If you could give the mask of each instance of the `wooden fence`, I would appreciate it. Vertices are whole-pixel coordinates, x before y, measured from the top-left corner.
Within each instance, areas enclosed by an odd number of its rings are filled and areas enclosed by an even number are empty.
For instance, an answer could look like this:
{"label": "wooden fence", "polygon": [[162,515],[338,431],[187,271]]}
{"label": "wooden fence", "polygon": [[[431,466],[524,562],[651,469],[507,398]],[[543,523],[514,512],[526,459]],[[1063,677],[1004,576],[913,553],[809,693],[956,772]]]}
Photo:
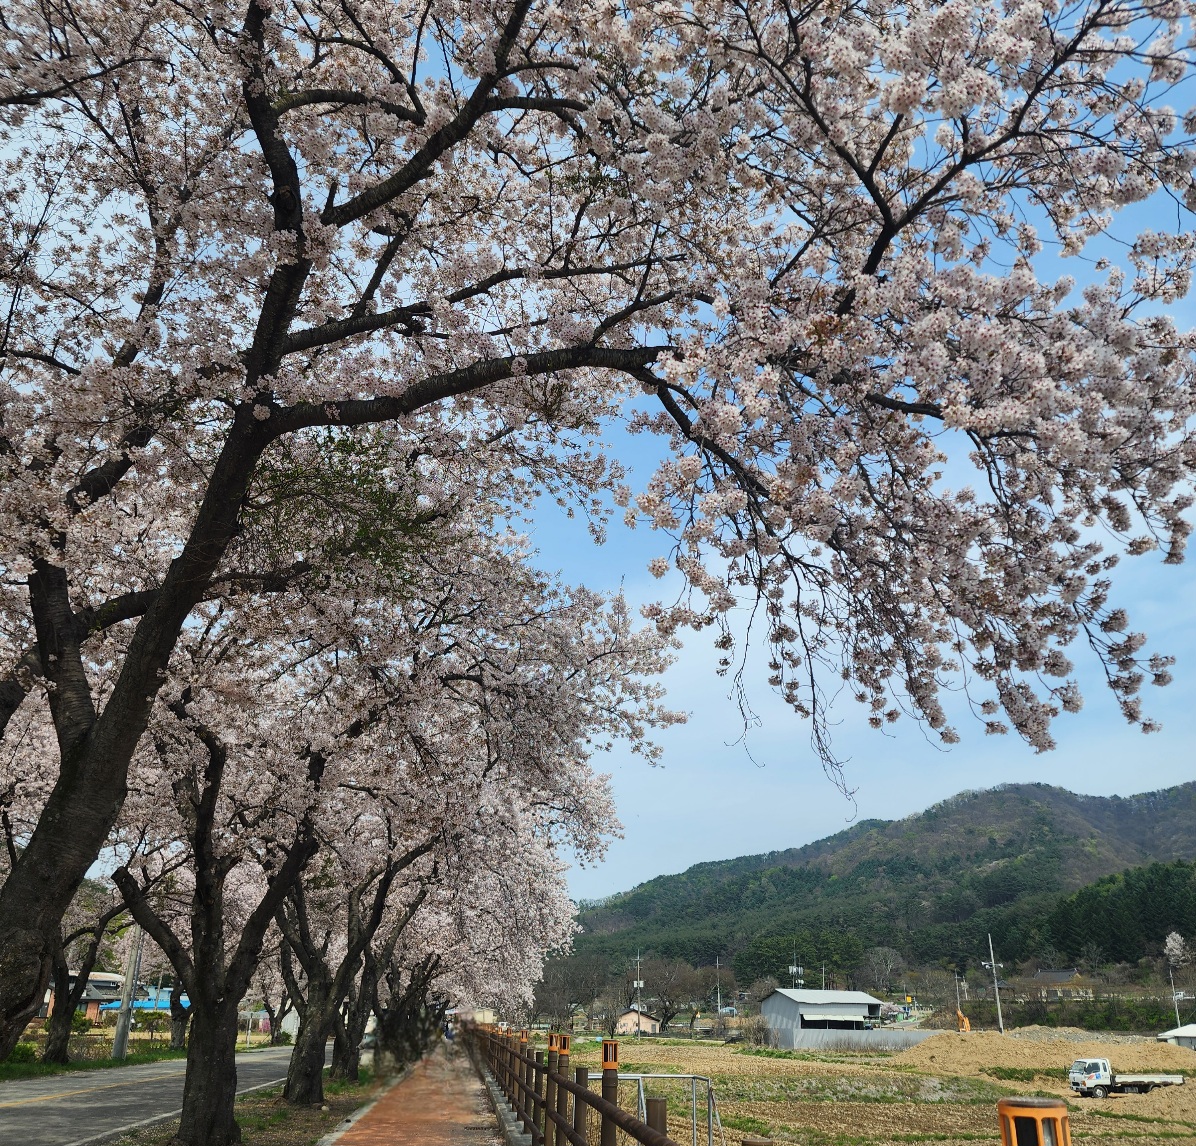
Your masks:
{"label": "wooden fence", "polygon": [[486,1066],[535,1146],[617,1146],[620,1131],[641,1146],[678,1146],[667,1134],[666,1099],[648,1097],[646,1123],[618,1106],[619,1090],[618,1041],[604,1039],[600,1092],[591,1091],[588,1067],[576,1066],[570,1079],[570,1035],[550,1034],[548,1051],[531,1051],[525,1031],[518,1034],[487,1027],[469,1026],[461,1033],[478,1067]]}

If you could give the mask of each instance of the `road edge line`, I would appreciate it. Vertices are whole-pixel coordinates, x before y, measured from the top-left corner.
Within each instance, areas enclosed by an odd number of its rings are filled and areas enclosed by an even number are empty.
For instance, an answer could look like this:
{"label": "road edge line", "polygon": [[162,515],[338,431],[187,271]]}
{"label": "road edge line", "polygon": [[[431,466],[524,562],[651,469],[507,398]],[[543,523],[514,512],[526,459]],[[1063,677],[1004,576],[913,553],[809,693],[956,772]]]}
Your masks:
{"label": "road edge line", "polygon": [[[102,1132],[98,1135],[68,1143],[63,1146],[99,1146],[103,1143],[112,1141],[123,1135],[169,1121],[180,1116],[183,1108],[164,1114],[158,1115],[111,1130]],[[278,1079],[236,1091],[237,1097],[284,1083],[286,1075]]]}

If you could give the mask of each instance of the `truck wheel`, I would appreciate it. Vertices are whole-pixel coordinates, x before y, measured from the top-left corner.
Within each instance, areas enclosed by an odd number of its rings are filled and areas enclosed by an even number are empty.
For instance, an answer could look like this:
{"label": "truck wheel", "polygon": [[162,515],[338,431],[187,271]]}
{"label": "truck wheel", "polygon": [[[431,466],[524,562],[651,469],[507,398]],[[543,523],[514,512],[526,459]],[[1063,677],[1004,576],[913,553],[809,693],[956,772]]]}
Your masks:
{"label": "truck wheel", "polygon": [[1093,1096],[1098,1099],[1103,1099],[1107,1097],[1108,1093],[1107,1087],[1102,1086],[1095,1086],[1092,1091]]}
{"label": "truck wheel", "polygon": [[1139,1088],[1139,1092],[1145,1094],[1150,1093],[1153,1088],[1153,1084],[1147,1084]]}

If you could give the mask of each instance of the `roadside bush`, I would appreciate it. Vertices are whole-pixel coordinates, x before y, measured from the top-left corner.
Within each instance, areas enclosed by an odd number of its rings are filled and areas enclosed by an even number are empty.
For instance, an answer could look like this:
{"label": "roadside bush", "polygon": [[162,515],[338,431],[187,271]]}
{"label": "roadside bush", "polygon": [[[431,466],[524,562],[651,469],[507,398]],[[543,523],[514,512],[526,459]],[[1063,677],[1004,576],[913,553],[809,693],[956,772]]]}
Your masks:
{"label": "roadside bush", "polygon": [[762,1015],[756,1015],[744,1020],[741,1024],[739,1029],[746,1043],[751,1046],[769,1048],[776,1046],[776,1036]]}
{"label": "roadside bush", "polygon": [[34,1063],[37,1059],[37,1047],[32,1043],[19,1041],[4,1061],[8,1063]]}
{"label": "roadside bush", "polygon": [[285,1030],[280,1030],[272,1036],[271,1044],[277,1046],[288,1046],[292,1044],[292,1036],[290,1032]]}

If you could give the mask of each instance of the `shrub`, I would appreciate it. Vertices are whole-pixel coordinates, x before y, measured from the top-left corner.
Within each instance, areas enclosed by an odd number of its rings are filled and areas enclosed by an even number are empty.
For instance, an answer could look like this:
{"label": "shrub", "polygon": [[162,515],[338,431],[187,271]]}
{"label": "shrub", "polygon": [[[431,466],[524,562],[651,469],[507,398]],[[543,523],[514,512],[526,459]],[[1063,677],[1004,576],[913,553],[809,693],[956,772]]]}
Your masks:
{"label": "shrub", "polygon": [[292,1036],[290,1032],[285,1030],[279,1030],[272,1038],[272,1045],[279,1046],[287,1046],[292,1044]]}
{"label": "shrub", "polygon": [[31,1063],[36,1061],[37,1055],[37,1049],[34,1044],[26,1042],[18,1042],[4,1061],[8,1063]]}
{"label": "shrub", "polygon": [[776,1043],[776,1036],[762,1015],[756,1015],[744,1020],[739,1027],[744,1039],[749,1045],[757,1047],[774,1047]]}

